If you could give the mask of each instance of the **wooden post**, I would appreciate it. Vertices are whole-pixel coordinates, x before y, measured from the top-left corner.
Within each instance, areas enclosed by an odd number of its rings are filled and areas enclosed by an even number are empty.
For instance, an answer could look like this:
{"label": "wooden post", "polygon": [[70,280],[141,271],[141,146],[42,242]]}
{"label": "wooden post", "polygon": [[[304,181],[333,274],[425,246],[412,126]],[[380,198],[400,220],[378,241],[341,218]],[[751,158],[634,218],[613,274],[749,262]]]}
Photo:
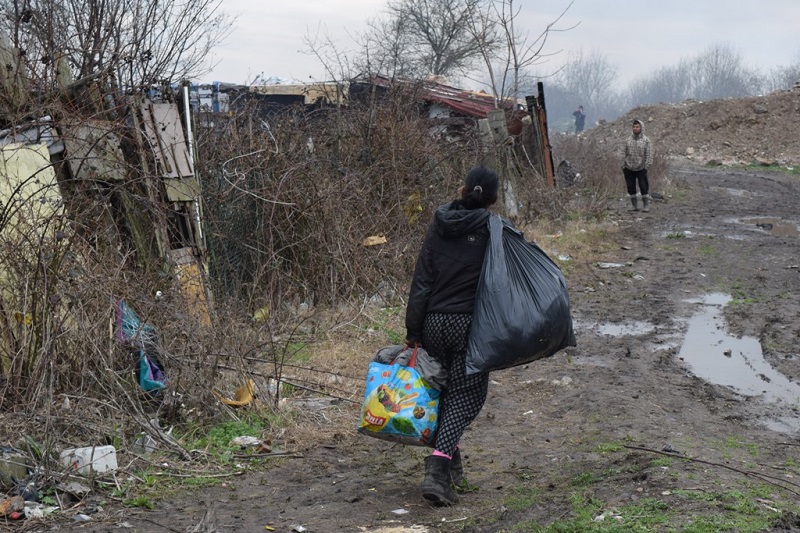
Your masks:
{"label": "wooden post", "polygon": [[541,137],[542,157],[544,161],[545,175],[548,185],[555,188],[554,167],[551,146],[549,140],[549,136],[543,82],[537,82],[537,100],[538,106],[536,118],[538,119]]}
{"label": "wooden post", "polygon": [[544,96],[543,84],[539,82],[537,87],[538,91],[538,96],[527,96],[526,101],[527,109],[531,119],[530,154],[533,162],[539,172],[545,179],[549,186],[555,187],[554,171],[554,167],[547,123],[547,117]]}

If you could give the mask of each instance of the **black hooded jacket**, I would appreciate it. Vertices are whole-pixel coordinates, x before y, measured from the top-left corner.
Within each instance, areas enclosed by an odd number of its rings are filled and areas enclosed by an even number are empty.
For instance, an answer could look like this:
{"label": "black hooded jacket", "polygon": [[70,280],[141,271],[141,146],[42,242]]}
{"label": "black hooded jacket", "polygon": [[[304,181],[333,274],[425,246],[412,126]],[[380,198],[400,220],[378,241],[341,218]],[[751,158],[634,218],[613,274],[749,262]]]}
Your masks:
{"label": "black hooded jacket", "polygon": [[406,312],[407,342],[421,344],[423,327],[426,313],[472,313],[478,283],[489,237],[488,224],[489,211],[485,209],[465,209],[459,199],[438,208],[426,236],[416,264]]}

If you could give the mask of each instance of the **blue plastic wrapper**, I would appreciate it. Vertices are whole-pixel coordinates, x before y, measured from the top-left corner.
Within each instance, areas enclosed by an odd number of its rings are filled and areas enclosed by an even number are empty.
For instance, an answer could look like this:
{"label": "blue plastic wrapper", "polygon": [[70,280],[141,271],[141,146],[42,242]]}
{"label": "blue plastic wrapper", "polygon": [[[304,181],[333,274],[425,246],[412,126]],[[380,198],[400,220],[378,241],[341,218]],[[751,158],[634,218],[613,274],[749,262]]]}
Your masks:
{"label": "blue plastic wrapper", "polygon": [[414,357],[408,367],[398,364],[385,364],[373,361],[369,364],[358,432],[379,439],[410,445],[429,446],[435,434],[438,421],[438,410],[440,393],[423,379],[414,367]]}

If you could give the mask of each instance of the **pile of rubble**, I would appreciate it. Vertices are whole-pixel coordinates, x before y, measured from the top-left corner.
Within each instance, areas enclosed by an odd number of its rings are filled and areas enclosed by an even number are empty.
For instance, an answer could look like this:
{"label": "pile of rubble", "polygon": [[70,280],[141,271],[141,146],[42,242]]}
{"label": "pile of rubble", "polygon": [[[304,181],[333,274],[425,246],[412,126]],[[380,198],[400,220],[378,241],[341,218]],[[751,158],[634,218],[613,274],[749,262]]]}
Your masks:
{"label": "pile of rubble", "polygon": [[800,80],[792,90],[775,92],[764,96],[706,101],[688,100],[680,103],[640,106],[611,122],[604,122],[582,134],[589,139],[612,146],[619,146],[624,138],[630,134],[630,124],[635,117],[646,123],[646,133],[654,143],[655,149],[672,158],[702,164],[745,165],[749,164],[791,166],[800,164],[800,138],[792,125],[800,122]]}

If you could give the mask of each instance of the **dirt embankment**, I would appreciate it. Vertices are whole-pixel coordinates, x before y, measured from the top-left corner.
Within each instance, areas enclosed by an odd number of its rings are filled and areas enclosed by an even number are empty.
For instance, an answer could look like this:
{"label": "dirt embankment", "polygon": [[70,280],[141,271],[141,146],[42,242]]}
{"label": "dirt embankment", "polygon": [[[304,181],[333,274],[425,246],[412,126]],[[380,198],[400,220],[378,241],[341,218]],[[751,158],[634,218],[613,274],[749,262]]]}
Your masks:
{"label": "dirt embankment", "polygon": [[675,159],[701,164],[744,165],[750,164],[791,166],[800,164],[800,137],[796,132],[796,125],[800,119],[800,87],[789,91],[780,91],[764,96],[706,101],[689,100],[676,104],[647,105],[636,108],[612,122],[601,124],[584,133],[588,138],[616,146],[629,134],[631,121],[635,118],[645,121],[647,133],[657,149]]}

